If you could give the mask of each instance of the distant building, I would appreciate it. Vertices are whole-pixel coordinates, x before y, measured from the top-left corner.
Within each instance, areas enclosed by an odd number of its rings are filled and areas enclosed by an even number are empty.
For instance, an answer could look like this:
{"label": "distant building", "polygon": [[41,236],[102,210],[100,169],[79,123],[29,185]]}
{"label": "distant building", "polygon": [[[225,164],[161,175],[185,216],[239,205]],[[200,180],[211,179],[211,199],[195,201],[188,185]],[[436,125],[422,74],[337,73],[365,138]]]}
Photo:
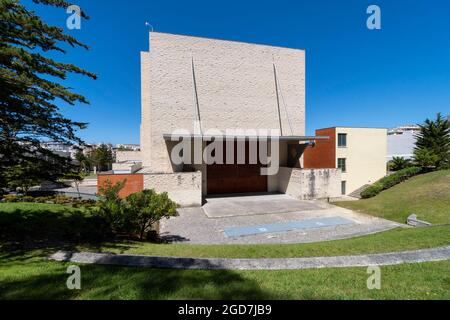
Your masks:
{"label": "distant building", "polygon": [[401,135],[407,132],[411,132],[415,133],[420,132],[420,126],[416,125],[405,125],[407,126],[402,126],[394,128],[388,130],[388,135]]}
{"label": "distant building", "polygon": [[140,145],[138,144],[116,144],[115,149],[115,150],[120,151],[140,151]]}
{"label": "distant building", "polygon": [[420,132],[420,127],[416,125],[408,125],[390,129],[388,132],[388,147],[387,160],[389,161],[396,157],[401,157],[407,159],[412,159],[414,151],[416,140],[416,134]]}
{"label": "distant building", "polygon": [[45,142],[41,143],[41,146],[46,149],[51,151],[56,154],[60,156],[72,159],[75,159],[75,155],[78,150],[79,149],[75,146],[70,145],[59,142],[53,141],[47,141],[49,142]]}

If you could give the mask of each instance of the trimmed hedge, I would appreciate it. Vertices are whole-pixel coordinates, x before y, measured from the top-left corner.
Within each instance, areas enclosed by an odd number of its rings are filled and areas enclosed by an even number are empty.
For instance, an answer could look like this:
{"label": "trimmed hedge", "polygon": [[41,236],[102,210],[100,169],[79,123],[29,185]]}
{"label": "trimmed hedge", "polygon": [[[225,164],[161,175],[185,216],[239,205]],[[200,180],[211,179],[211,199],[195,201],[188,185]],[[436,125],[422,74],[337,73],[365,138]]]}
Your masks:
{"label": "trimmed hedge", "polygon": [[409,167],[396,172],[392,174],[381,179],[361,192],[361,198],[366,199],[374,197],[380,193],[384,190],[388,189],[402,182],[407,180],[412,177],[421,173],[423,168],[417,167]]}
{"label": "trimmed hedge", "polygon": [[31,204],[27,203],[15,203],[13,209],[0,211],[0,241],[15,242],[30,242],[34,243],[45,242],[94,242],[112,239],[113,235],[107,222],[103,219],[85,210],[62,206],[54,205]]}
{"label": "trimmed hedge", "polygon": [[33,203],[52,204],[56,204],[72,206],[77,208],[82,207],[91,207],[95,206],[97,202],[94,200],[87,200],[59,195],[48,196],[32,197],[34,196],[20,195],[8,194],[0,197],[0,202],[11,203]]}

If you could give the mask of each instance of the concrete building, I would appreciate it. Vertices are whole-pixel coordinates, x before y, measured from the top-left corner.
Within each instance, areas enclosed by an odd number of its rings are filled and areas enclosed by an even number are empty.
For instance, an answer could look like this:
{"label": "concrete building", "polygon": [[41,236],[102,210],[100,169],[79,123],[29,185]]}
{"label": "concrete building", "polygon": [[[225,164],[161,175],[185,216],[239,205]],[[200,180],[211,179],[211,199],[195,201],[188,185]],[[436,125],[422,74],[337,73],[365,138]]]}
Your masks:
{"label": "concrete building", "polygon": [[46,142],[42,142],[41,145],[44,148],[49,150],[58,155],[62,157],[65,157],[71,159],[75,159],[75,155],[78,150],[78,147],[54,141],[50,141]]}
{"label": "concrete building", "polygon": [[[302,153],[312,142],[330,138],[326,136],[305,137],[305,50],[152,32],[150,36],[151,52],[141,52],[142,117],[141,128],[141,153],[142,169],[132,174],[131,180],[142,179],[144,188],[152,188],[159,192],[166,190],[173,199],[182,205],[201,205],[205,197],[213,194],[255,192],[278,192],[287,193],[299,199],[326,198],[339,196],[341,185],[341,171],[335,167],[302,169]],[[200,155],[208,151],[208,146],[216,142],[218,135],[230,149],[223,150],[223,156],[236,159],[236,155],[243,151],[243,161],[236,161],[232,164],[217,162],[211,164],[202,157],[200,162],[193,161],[200,145]],[[268,175],[262,174],[263,169],[271,166],[264,162],[269,159],[279,158],[279,170]],[[180,140],[192,142],[194,152],[189,156],[187,150],[178,151]],[[257,162],[251,161],[252,157],[260,154],[262,149],[270,150],[265,157],[257,157]],[[181,163],[172,160],[174,152],[184,158]],[[208,157],[216,158],[222,151],[215,149]],[[109,176],[101,176],[99,180],[105,181]],[[141,183],[134,182],[134,191]],[[257,149],[252,147],[256,140]]]}
{"label": "concrete building", "polygon": [[386,164],[387,142],[387,129],[379,128],[334,127],[330,128],[316,130],[316,135],[325,135],[331,138],[328,140],[320,140],[316,142],[315,146],[307,149],[304,156],[304,168],[339,168],[342,172],[342,178],[340,192],[343,195],[348,195],[353,193],[364,186],[375,182],[386,175],[387,171]]}
{"label": "concrete building", "polygon": [[408,125],[390,129],[388,132],[388,146],[387,161],[391,160],[395,157],[401,157],[407,159],[412,159],[414,151],[416,140],[416,134],[420,132],[420,127],[416,125]]}

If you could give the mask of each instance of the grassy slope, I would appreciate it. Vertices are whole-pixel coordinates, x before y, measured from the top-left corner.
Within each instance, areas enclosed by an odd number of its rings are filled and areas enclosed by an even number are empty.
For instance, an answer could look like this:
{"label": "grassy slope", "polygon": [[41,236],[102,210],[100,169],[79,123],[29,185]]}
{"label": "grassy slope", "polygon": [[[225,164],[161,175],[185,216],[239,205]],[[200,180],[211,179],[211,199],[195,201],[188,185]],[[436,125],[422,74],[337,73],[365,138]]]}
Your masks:
{"label": "grassy slope", "polygon": [[450,268],[450,261],[382,267],[382,275],[381,290],[368,290],[366,286],[368,275],[365,268],[320,269],[291,271],[213,271],[191,270],[165,270],[141,268],[86,265],[81,266],[81,290],[68,290],[65,285],[68,275],[66,271],[68,264],[46,261],[42,257],[43,252],[4,253],[0,252],[0,299],[450,299],[450,280],[448,272]]}
{"label": "grassy slope", "polygon": [[157,244],[134,242],[125,242],[114,244],[106,244],[98,248],[78,247],[79,250],[111,252],[116,253],[139,254],[159,256],[235,258],[267,258],[290,257],[328,256],[358,254],[409,250],[450,245],[450,226],[433,227],[414,229],[397,229],[376,234],[356,238],[318,243],[302,244],[247,245],[207,245]]}
{"label": "grassy slope", "polygon": [[383,192],[374,198],[356,201],[344,202],[339,202],[335,204],[343,207],[377,216],[398,222],[405,223],[408,216],[413,213],[418,215],[419,219],[427,221],[436,224],[450,224],[450,170],[444,170],[414,177],[407,181]]}

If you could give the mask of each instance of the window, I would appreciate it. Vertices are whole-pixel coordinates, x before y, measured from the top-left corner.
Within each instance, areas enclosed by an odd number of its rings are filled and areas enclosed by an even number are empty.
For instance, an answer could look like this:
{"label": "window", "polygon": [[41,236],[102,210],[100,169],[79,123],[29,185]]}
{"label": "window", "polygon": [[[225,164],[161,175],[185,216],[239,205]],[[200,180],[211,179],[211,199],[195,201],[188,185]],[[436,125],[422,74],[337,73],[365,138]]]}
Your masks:
{"label": "window", "polygon": [[346,181],[342,181],[341,184],[341,193],[342,195],[346,195]]}
{"label": "window", "polygon": [[338,158],[338,168],[342,170],[342,172],[346,172],[347,171],[346,168],[346,158]]}
{"label": "window", "polygon": [[344,148],[342,147],[347,147],[347,134],[340,134],[342,133],[338,134],[338,147]]}

